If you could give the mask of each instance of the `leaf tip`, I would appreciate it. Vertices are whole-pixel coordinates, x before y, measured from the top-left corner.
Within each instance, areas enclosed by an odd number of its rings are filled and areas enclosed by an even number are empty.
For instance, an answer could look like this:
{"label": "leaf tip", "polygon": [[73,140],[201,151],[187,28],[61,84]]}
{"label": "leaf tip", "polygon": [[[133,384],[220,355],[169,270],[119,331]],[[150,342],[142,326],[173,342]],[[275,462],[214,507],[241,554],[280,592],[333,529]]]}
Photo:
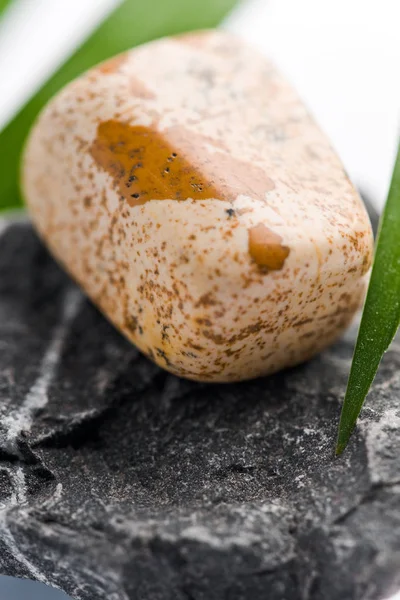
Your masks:
{"label": "leaf tip", "polygon": [[336,457],[340,456],[346,448],[350,439],[350,438],[355,426],[356,420],[352,420],[349,425],[349,423],[343,423],[343,417],[340,422],[335,452]]}
{"label": "leaf tip", "polygon": [[347,445],[347,440],[346,442],[338,441],[336,445],[335,454],[336,457],[339,457],[343,452]]}

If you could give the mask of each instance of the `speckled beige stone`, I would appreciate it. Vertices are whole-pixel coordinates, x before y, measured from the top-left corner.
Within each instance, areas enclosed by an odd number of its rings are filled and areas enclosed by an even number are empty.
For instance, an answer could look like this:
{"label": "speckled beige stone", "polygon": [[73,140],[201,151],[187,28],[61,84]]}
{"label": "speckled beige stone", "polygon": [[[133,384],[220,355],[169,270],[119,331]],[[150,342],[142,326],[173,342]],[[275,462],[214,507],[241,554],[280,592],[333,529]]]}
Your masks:
{"label": "speckled beige stone", "polygon": [[23,189],[35,225],[56,258],[62,263],[100,309],[132,342],[161,366],[178,375],[205,381],[233,381],[264,375],[307,359],[336,339],[347,326],[363,298],[366,274],[370,266],[373,242],[367,213],[325,136],[321,133],[292,89],[263,57],[231,35],[220,32],[207,32],[153,42],[107,62],[71,84],[52,101],[40,117],[27,143],[23,171]]}

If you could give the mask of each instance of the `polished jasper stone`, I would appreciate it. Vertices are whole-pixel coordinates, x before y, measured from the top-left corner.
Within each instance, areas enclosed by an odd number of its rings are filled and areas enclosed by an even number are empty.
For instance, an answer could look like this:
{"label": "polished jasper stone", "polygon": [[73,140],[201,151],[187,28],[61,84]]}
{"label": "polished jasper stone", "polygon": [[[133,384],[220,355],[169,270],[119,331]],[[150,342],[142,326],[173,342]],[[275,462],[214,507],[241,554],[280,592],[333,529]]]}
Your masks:
{"label": "polished jasper stone", "polygon": [[395,343],[386,356],[358,428],[343,456],[335,460],[333,453],[337,424],[352,352],[354,330],[337,345],[301,367],[271,377],[234,385],[195,384],[175,377],[159,369],[119,335],[89,303],[51,259],[27,223],[12,222],[0,236],[0,573],[23,576],[60,586],[74,598],[89,600],[284,600],[380,600],[400,588],[400,347]]}
{"label": "polished jasper stone", "polygon": [[97,306],[131,342],[155,362],[173,374],[202,382],[235,382],[268,375],[308,360],[340,338],[362,303],[372,258],[373,240],[366,210],[325,135],[320,131],[296,93],[263,55],[227,32],[213,31],[157,40],[99,66],[65,88],[41,114],[27,142],[21,172],[21,185],[32,220],[49,249]]}

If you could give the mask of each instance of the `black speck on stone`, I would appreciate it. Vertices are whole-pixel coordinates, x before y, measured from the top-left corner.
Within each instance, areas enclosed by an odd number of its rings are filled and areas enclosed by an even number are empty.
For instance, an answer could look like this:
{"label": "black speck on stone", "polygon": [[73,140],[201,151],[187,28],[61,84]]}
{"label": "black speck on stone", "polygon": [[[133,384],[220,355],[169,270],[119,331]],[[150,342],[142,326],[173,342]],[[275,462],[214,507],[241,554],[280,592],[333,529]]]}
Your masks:
{"label": "black speck on stone", "polygon": [[386,356],[355,433],[345,454],[336,460],[333,454],[338,419],[352,353],[355,331],[349,332],[340,343],[305,365],[268,378],[234,385],[202,385],[179,379],[157,368],[117,333],[58,268],[27,223],[11,222],[0,236],[0,574],[31,578],[60,587],[77,600],[380,600],[400,590],[400,348],[395,342]]}

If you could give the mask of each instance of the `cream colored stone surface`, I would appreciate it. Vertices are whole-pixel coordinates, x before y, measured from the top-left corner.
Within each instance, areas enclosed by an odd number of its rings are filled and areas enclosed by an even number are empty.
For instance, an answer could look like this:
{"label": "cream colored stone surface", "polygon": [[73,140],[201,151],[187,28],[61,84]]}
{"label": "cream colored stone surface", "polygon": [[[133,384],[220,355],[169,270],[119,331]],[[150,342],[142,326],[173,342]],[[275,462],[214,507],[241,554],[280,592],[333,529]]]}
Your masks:
{"label": "cream colored stone surface", "polygon": [[42,113],[27,143],[23,171],[23,190],[35,225],[48,247],[105,315],[136,345],[161,366],[178,375],[205,381],[233,381],[264,375],[307,359],[335,340],[347,326],[363,297],[373,246],[370,224],[363,204],[348,179],[337,156],[296,95],[271,64],[232,35],[220,32],[207,32],[152,42],[89,72],[62,91]]}

